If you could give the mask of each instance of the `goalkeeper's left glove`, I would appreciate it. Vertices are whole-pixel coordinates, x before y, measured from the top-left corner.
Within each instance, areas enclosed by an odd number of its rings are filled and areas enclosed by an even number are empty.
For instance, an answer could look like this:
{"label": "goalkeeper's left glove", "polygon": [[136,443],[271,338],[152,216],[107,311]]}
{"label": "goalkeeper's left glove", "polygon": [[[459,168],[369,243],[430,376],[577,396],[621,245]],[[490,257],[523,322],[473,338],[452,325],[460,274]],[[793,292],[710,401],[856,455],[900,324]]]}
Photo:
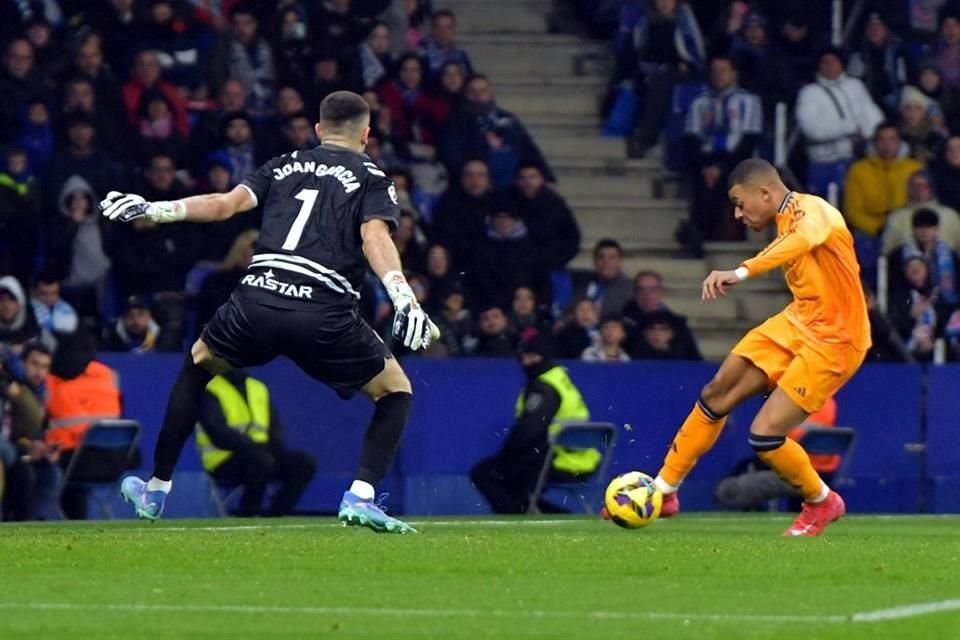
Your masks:
{"label": "goalkeeper's left glove", "polygon": [[413,291],[400,271],[391,271],[385,275],[382,281],[394,305],[395,313],[392,333],[395,339],[402,341],[403,345],[414,351],[428,348],[433,340],[439,337],[439,330],[429,318],[420,306]]}
{"label": "goalkeeper's left glove", "polygon": [[181,201],[168,201],[148,202],[142,197],[136,194],[111,191],[100,204],[100,208],[103,215],[110,220],[117,220],[127,222],[143,217],[158,223],[167,223],[181,221],[186,218],[186,209]]}

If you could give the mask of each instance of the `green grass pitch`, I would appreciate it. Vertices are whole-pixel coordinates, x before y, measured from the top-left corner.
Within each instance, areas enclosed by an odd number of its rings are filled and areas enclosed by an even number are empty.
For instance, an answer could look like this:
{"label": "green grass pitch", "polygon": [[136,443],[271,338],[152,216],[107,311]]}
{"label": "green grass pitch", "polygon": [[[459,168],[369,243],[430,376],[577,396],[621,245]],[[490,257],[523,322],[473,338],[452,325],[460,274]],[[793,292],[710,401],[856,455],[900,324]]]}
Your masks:
{"label": "green grass pitch", "polygon": [[785,539],[778,536],[789,521],[787,517],[686,515],[639,531],[624,531],[607,522],[577,518],[498,520],[427,519],[418,521],[420,535],[391,536],[340,527],[328,519],[179,521],[12,525],[0,526],[0,638],[48,639],[365,638],[469,639],[510,638],[670,640],[751,639],[802,640],[960,639],[960,519],[945,517],[850,517],[833,526],[822,539]]}

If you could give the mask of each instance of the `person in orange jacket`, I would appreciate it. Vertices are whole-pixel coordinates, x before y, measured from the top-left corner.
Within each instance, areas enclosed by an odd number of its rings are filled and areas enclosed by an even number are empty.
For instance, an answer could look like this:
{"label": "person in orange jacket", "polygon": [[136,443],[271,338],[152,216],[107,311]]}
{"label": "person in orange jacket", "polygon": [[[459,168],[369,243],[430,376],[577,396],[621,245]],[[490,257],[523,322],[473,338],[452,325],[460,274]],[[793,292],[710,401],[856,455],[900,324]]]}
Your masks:
{"label": "person in orange jacket", "polygon": [[[96,350],[95,343],[89,335],[79,333],[59,343],[47,381],[47,406],[48,428],[45,434],[46,443],[61,452],[60,465],[66,469],[89,424],[104,419],[115,419],[121,417],[121,400],[117,373],[106,365],[95,360]],[[81,489],[66,489],[63,494],[61,507],[69,519],[84,519],[86,515],[86,492]]]}

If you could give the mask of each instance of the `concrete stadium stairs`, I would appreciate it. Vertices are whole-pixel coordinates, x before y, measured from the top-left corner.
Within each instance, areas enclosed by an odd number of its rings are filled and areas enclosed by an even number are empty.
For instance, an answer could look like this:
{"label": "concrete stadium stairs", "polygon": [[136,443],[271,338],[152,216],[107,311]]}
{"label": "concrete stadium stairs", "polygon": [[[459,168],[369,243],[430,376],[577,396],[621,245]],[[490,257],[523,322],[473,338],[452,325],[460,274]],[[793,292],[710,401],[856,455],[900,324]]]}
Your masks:
{"label": "concrete stadium stairs", "polygon": [[708,303],[699,301],[700,283],[711,268],[730,268],[762,246],[762,239],[756,237],[745,243],[709,243],[704,260],[677,259],[679,248],[672,236],[676,226],[686,215],[687,202],[671,196],[654,198],[656,182],[663,170],[657,161],[627,159],[624,140],[600,137],[599,105],[607,78],[607,45],[573,36],[546,34],[546,21],[552,0],[449,0],[436,6],[451,8],[457,15],[460,44],[469,52],[477,69],[490,76],[499,105],[516,113],[528,127],[558,175],[558,188],[576,213],[583,232],[583,249],[571,266],[590,268],[590,247],[601,237],[616,237],[626,250],[625,271],[631,275],[642,269],[655,269],[664,275],[669,306],[687,316],[706,358],[721,360],[746,329],[783,307],[789,296],[777,274],[745,283],[735,296]]}

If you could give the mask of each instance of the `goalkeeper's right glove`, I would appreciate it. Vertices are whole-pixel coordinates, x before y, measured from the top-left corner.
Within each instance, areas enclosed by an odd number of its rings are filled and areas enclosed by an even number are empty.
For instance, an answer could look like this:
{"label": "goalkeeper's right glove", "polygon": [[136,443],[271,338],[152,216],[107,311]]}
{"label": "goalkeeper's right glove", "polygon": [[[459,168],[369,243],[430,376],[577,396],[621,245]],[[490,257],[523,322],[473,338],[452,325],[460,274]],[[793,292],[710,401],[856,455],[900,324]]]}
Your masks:
{"label": "goalkeeper's right glove", "polygon": [[439,337],[439,330],[429,318],[420,306],[413,291],[400,271],[391,271],[385,275],[382,281],[393,303],[395,311],[392,333],[394,338],[413,351],[428,348],[433,340]]}
{"label": "goalkeeper's right glove", "polygon": [[111,191],[100,204],[101,213],[111,221],[117,220],[127,222],[143,217],[158,223],[165,223],[181,221],[186,218],[186,209],[181,201],[170,201],[148,202],[142,197],[136,194]]}

